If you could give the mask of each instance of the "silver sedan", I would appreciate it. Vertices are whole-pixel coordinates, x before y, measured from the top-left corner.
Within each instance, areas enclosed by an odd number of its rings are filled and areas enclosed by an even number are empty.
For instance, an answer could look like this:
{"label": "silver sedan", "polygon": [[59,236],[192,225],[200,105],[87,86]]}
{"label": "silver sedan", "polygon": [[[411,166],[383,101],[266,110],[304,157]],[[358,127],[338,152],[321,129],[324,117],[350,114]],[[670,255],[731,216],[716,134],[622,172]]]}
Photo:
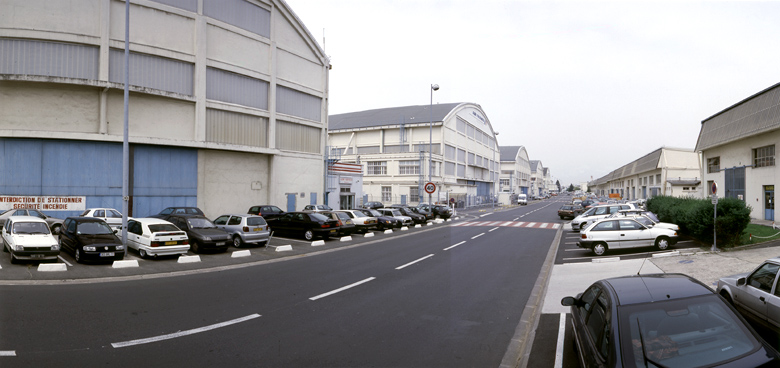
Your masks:
{"label": "silver sedan", "polygon": [[780,258],[773,258],[767,260],[751,272],[733,275],[721,278],[717,284],[716,292],[732,303],[743,316],[769,327],[776,331],[780,331],[780,293],[780,285],[777,285],[778,275],[780,268]]}

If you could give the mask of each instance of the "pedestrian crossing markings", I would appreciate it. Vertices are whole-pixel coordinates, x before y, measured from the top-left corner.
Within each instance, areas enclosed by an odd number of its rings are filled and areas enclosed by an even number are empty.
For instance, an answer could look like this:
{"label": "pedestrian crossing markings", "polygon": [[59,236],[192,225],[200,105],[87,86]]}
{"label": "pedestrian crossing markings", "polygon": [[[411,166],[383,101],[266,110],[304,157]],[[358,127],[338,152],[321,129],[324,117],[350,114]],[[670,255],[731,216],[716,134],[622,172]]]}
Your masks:
{"label": "pedestrian crossing markings", "polygon": [[470,222],[463,222],[456,224],[451,225],[454,226],[460,226],[464,227],[471,226],[477,226],[520,227],[529,228],[552,229],[557,229],[562,225],[559,223],[548,223],[532,222],[510,221],[475,221]]}

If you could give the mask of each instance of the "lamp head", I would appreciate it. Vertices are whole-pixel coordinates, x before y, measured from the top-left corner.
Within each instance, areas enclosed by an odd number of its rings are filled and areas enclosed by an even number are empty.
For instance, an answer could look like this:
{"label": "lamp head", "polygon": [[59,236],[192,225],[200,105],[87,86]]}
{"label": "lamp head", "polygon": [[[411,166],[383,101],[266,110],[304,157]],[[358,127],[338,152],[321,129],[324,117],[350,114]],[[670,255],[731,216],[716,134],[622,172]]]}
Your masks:
{"label": "lamp head", "polygon": [[433,84],[432,83],[431,88],[433,91],[437,91],[439,89],[439,85],[437,84]]}

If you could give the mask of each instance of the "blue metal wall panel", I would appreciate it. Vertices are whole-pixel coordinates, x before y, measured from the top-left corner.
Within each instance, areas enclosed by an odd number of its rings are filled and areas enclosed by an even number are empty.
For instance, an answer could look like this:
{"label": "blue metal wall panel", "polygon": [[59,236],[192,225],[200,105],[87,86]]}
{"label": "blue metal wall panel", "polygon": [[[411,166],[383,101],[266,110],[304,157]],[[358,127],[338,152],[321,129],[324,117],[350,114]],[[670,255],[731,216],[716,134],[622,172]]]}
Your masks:
{"label": "blue metal wall panel", "polygon": [[41,195],[41,176],[40,163],[42,159],[41,142],[37,140],[22,140],[0,139],[0,152],[2,152],[2,159],[0,159],[0,194],[9,195]]}

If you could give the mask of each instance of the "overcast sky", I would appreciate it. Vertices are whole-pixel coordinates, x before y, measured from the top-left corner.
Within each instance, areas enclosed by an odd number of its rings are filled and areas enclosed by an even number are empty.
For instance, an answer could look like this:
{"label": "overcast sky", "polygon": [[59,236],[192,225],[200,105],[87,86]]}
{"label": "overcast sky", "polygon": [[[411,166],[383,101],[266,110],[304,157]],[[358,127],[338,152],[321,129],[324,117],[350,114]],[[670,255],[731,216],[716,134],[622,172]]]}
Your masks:
{"label": "overcast sky", "polygon": [[386,107],[429,104],[431,83],[441,86],[434,94],[434,103],[473,102],[481,105],[497,133],[501,146],[524,145],[531,160],[540,160],[563,185],[596,179],[663,146],[694,149],[702,120],[780,81],[780,2],[716,1],[511,1],[489,0],[472,1],[328,0],[286,0],[331,59],[330,88],[330,115]]}

